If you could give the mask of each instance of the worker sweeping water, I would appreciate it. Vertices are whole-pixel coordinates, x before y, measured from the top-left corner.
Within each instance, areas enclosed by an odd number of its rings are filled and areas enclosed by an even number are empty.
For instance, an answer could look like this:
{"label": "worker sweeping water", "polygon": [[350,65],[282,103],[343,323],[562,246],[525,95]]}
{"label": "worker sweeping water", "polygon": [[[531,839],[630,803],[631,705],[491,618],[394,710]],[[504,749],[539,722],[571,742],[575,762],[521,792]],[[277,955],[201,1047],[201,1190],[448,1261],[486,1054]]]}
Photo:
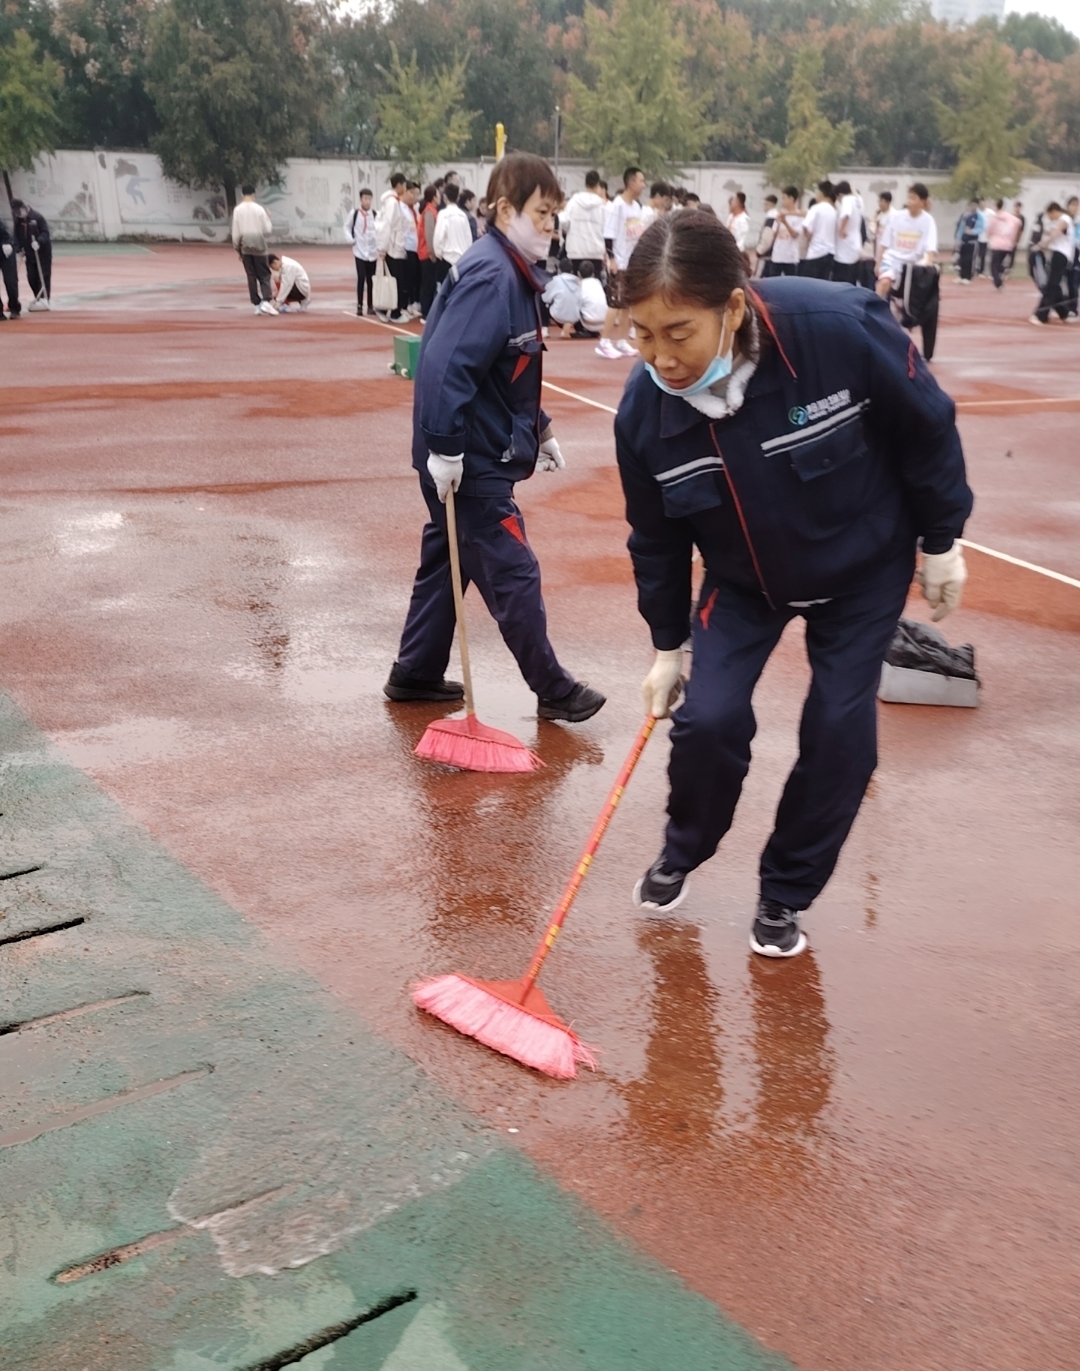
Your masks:
{"label": "worker sweeping water", "polygon": [[420,563],[398,655],[383,691],[393,701],[455,702],[465,696],[462,684],[444,679],[456,627],[447,525],[446,497],[453,490],[463,586],[475,582],[529,686],[537,694],[539,718],[580,723],[601,709],[606,697],[566,672],[548,640],[538,561],[527,540],[524,521],[513,497],[514,484],[538,471],[562,470],[566,463],[540,403],[543,342],[538,299],[549,278],[535,265],[549,250],[561,190],[549,164],[533,154],[509,154],[495,166],[487,191],[489,231],[464,253],[443,284],[426,322],[415,381],[413,459],[429,514],[422,540]]}
{"label": "worker sweeping water", "polygon": [[[799,920],[829,880],[876,764],[876,693],[882,662],[905,602],[921,540],[920,581],[937,620],[959,604],[966,573],[959,539],[972,504],[953,407],[882,299],[857,287],[784,277],[748,284],[736,242],[712,215],[686,212],[656,221],[639,241],[621,285],[643,360],[628,382],[614,427],[641,612],[651,631],[656,660],[642,686],[647,712],[663,717],[683,672],[684,644],[692,632],[693,672],[672,726],[668,820],[663,849],[633,891],[638,906],[671,911],[686,897],[688,874],[713,856],[735,813],[756,726],[750,697],[788,622],[803,617],[812,680],[801,720],[799,758],[786,784],[760,864],[760,896],[749,942],[755,952],[770,957],[794,957],[807,945]],[[691,562],[696,545],[704,562],[704,582],[691,617]]]}

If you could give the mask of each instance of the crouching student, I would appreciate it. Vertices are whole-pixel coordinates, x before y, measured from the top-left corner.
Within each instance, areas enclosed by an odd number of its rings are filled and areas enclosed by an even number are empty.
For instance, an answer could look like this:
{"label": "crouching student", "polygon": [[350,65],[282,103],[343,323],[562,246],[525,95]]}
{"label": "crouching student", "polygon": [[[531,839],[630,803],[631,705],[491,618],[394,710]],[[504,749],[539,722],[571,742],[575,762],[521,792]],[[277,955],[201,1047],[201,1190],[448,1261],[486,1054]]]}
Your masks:
{"label": "crouching student", "polygon": [[571,268],[569,259],[564,257],[560,262],[560,272],[551,278],[543,293],[543,301],[548,307],[552,321],[560,327],[560,336],[565,339],[573,338],[575,330],[581,319],[581,281]]}
{"label": "crouching student", "polygon": [[487,191],[487,231],[452,267],[432,307],[421,343],[414,390],[413,460],[429,516],[422,538],[421,560],[397,657],[383,691],[391,700],[452,702],[463,698],[462,684],[444,679],[455,631],[445,501],[453,490],[464,584],[475,583],[530,688],[537,694],[539,718],[579,722],[595,715],[606,697],[569,674],[558,660],[548,638],[539,567],[513,496],[515,483],[539,471],[564,469],[565,461],[540,403],[543,349],[539,298],[549,278],[534,264],[547,253],[562,193],[550,165],[537,155],[506,154],[494,167]]}
{"label": "crouching student", "polygon": [[[766,662],[792,618],[803,617],[812,682],[802,711],[799,760],[788,778],[760,865],[760,896],[749,942],[754,953],[791,958],[807,945],[799,921],[830,878],[876,764],[876,694],[882,662],[905,602],[921,540],[923,593],[939,619],[958,604],[966,572],[958,539],[972,505],[952,401],[941,391],[881,297],[813,280],[784,277],[749,284],[734,238],[709,215],[684,211],[656,223],[641,237],[621,283],[643,360],[628,381],[615,424],[617,456],[631,529],[629,545],[642,613],[657,655],[643,686],[646,710],[666,717],[683,673],[684,643],[692,633],[693,671],[672,727],[667,828],[662,851],[634,889],[638,906],[672,910],[686,896],[688,874],[712,857],[730,825],[750,762],[755,723],[751,696]],[[700,599],[691,609],[691,562],[696,545],[705,566]]]}
{"label": "crouching student", "polygon": [[607,299],[603,284],[595,273],[592,261],[582,261],[579,270],[581,285],[581,333],[588,337],[600,337],[607,314]]}
{"label": "crouching student", "polygon": [[273,289],[273,303],[279,312],[287,312],[290,306],[298,306],[302,311],[307,308],[311,298],[311,288],[309,279],[305,270],[295,259],[271,253],[268,258]]}

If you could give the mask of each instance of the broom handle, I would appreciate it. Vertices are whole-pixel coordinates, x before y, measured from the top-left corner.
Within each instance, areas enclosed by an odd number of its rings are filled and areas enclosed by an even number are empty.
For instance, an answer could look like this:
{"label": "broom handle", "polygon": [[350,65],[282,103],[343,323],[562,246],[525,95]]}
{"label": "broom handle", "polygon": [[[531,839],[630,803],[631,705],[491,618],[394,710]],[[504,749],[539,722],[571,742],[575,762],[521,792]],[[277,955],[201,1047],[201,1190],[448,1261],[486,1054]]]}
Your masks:
{"label": "broom handle", "polygon": [[462,580],[457,530],[454,492],[452,488],[447,491],[446,510],[449,552],[454,603],[467,715],[471,717],[475,714],[464,610]]}
{"label": "broom handle", "polygon": [[566,918],[610,821],[657,721],[656,717],[651,715],[646,718],[624,763],[592,831],[577,865],[565,889],[546,932],[523,979],[523,989],[526,993],[535,982]]}

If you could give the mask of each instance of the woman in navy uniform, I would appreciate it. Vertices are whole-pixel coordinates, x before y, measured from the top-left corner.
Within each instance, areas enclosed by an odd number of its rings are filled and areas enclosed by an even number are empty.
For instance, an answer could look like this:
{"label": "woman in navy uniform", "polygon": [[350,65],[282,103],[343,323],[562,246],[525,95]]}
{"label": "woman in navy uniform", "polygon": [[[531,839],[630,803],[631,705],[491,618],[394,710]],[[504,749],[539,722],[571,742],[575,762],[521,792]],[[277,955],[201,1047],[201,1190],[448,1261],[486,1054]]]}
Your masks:
{"label": "woman in navy uniform", "polygon": [[[876,764],[876,693],[882,661],[908,594],[920,542],[922,590],[938,619],[958,604],[966,572],[958,540],[972,505],[952,404],[882,300],[856,287],[795,278],[764,279],[750,288],[733,237],[711,215],[685,213],[658,220],[641,238],[622,283],[643,360],[627,384],[614,427],[641,612],[650,628],[657,657],[642,687],[647,710],[663,718],[679,688],[685,642],[692,632],[693,672],[671,730],[669,815],[663,850],[633,892],[643,908],[673,909],[687,894],[687,874],[712,856],[732,819],[749,762],[755,723],[750,696],[788,621],[803,616],[812,680],[801,721],[799,758],[787,782],[760,866],[760,897],[749,944],[762,956],[793,957],[807,945],[798,920],[828,882]],[[697,546],[706,570],[699,600],[691,616],[691,561]]]}
{"label": "woman in navy uniform", "polygon": [[535,263],[547,254],[562,193],[550,166],[540,156],[510,153],[497,164],[487,188],[488,232],[465,252],[439,290],[424,331],[415,380],[413,459],[429,514],[411,601],[398,655],[383,691],[394,701],[453,701],[463,697],[462,685],[444,679],[455,629],[445,506],[448,491],[453,488],[464,583],[475,582],[529,686],[538,696],[538,717],[579,723],[598,712],[606,697],[569,674],[558,661],[548,639],[539,568],[513,495],[514,484],[540,471],[560,470],[566,465],[541,403],[543,341],[539,299],[550,278]]}

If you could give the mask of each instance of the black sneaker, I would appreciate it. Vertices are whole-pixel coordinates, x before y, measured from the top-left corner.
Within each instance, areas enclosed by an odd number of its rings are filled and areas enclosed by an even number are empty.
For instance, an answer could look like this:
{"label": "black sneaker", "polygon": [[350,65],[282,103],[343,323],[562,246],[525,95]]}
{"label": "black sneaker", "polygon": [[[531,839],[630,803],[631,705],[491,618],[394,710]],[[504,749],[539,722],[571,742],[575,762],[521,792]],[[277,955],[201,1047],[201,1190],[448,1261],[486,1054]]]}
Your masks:
{"label": "black sneaker", "polygon": [[606,697],[583,682],[579,682],[565,696],[554,699],[538,698],[537,714],[540,719],[573,722],[581,722],[590,718],[600,710],[606,702]]}
{"label": "black sneaker", "polygon": [[633,888],[633,902],[639,907],[651,909],[672,910],[682,903],[688,891],[687,873],[670,871],[665,866],[662,854]]}
{"label": "black sneaker", "polygon": [[415,702],[424,701],[442,703],[456,702],[464,698],[464,688],[462,683],[444,679],[436,681],[424,680],[410,676],[395,662],[387,682],[383,687],[384,693],[390,700],[397,702]]}
{"label": "black sneaker", "polygon": [[807,938],[799,927],[799,911],[784,906],[780,902],[761,897],[750,937],[750,947],[754,952],[766,957],[779,958],[795,957],[807,947]]}

